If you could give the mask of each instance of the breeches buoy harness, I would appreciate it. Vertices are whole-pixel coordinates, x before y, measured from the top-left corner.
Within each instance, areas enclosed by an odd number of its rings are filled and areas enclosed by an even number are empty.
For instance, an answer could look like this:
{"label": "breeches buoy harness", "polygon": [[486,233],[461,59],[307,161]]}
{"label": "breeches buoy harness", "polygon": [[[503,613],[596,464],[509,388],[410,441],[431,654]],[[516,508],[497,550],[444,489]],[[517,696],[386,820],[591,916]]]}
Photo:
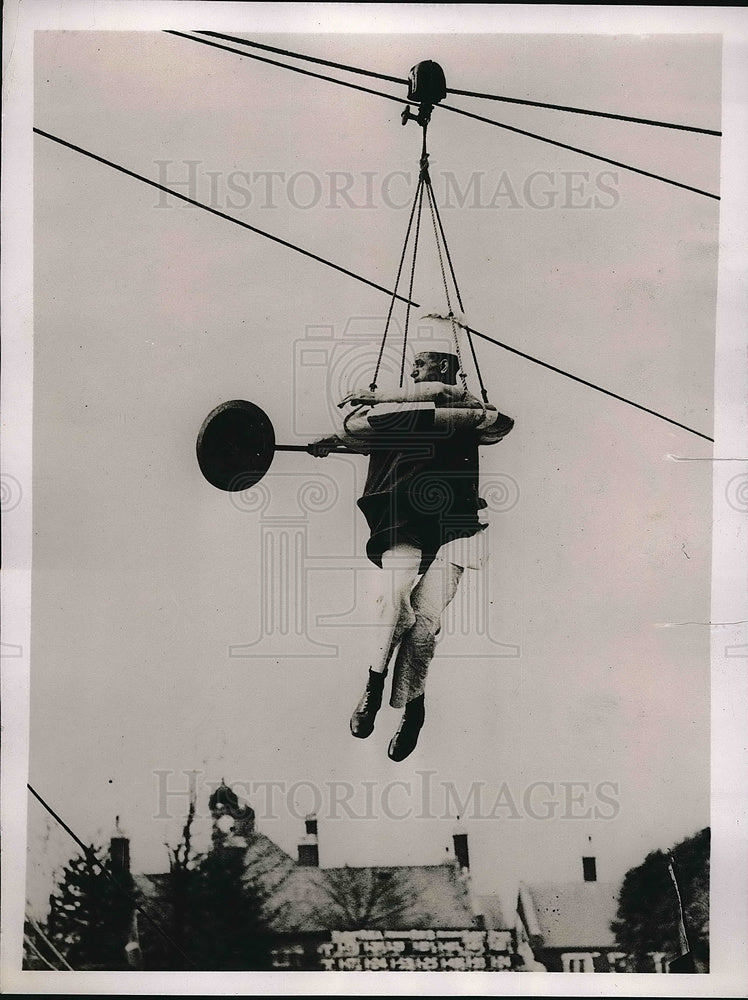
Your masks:
{"label": "breeches buoy harness", "polygon": [[[465,313],[429,173],[426,139],[432,108],[446,96],[446,86],[443,70],[436,62],[426,61],[413,66],[409,75],[408,100],[419,105],[415,116],[407,106],[402,115],[402,125],[413,119],[423,128],[419,178],[413,201],[381,344],[370,388],[375,391],[409,243],[413,232],[412,252],[401,358],[399,386],[403,386],[408,332],[424,195],[429,208],[447,305],[447,316],[429,316],[450,321],[463,392],[467,394],[467,378],[463,365],[458,326],[465,330],[480,388],[483,405],[481,419],[485,432],[481,443],[495,443],[511,429],[512,421],[498,412],[489,403],[469,327],[457,321],[453,309],[447,267],[459,309]],[[269,469],[275,451],[309,451],[305,445],[277,445],[272,421],[261,408],[245,400],[231,400],[216,407],[203,422],[197,438],[197,460],[204,477],[216,488],[232,492],[246,489],[258,483]],[[356,451],[355,447],[337,447],[338,452]],[[376,433],[377,419],[369,419],[369,425]],[[455,411],[455,419],[465,419],[466,413]],[[389,431],[396,429],[390,418],[386,423]]]}

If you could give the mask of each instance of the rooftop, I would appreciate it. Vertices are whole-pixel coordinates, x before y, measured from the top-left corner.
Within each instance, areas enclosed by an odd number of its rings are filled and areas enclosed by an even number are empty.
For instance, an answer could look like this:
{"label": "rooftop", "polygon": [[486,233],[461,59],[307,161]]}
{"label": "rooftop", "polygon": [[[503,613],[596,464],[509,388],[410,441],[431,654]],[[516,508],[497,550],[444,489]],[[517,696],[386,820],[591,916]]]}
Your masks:
{"label": "rooftop", "polygon": [[546,947],[615,947],[615,939],[609,925],[616,915],[619,886],[614,883],[594,882],[520,884],[518,907],[530,937],[542,937],[542,945]]}

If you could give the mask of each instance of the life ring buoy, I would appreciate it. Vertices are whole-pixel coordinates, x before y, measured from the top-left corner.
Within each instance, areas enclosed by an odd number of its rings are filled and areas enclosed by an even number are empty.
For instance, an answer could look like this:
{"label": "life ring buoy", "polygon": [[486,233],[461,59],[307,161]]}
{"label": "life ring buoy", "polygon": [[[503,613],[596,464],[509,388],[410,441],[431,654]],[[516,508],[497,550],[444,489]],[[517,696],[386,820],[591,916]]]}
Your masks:
{"label": "life ring buoy", "polygon": [[478,443],[481,445],[490,445],[495,444],[502,440],[514,428],[514,420],[492,407],[487,407],[487,413],[490,417],[486,424],[478,429]]}
{"label": "life ring buoy", "polygon": [[351,407],[343,416],[342,427],[338,435],[344,443],[352,445],[405,436],[426,436],[433,434],[439,437],[460,430],[474,429],[478,436],[478,444],[495,444],[508,434],[514,425],[514,421],[489,404],[474,407],[438,406],[433,402],[409,401],[394,403],[389,402]]}

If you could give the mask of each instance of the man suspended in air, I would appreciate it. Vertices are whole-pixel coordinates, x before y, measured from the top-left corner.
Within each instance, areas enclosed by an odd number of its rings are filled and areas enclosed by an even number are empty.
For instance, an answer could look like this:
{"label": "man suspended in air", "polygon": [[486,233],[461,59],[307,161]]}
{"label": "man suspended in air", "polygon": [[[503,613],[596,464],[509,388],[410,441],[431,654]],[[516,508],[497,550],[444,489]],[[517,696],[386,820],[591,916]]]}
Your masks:
{"label": "man suspended in air", "polygon": [[[477,430],[478,419],[469,424],[458,420],[444,422],[428,431],[416,429],[371,436],[362,450],[369,453],[369,467],[364,492],[358,502],[370,529],[366,555],[381,571],[374,573],[370,599],[377,623],[371,644],[366,687],[349,723],[353,736],[363,739],[371,735],[382,699],[389,664],[396,651],[389,705],[404,709],[400,724],[389,745],[388,757],[401,762],[414,750],[425,718],[425,685],[444,611],[454,597],[465,569],[479,569],[483,563],[480,535],[487,526],[478,516],[485,503],[478,493],[478,443],[494,443],[511,430],[513,421],[499,414],[488,430]],[[354,392],[343,401],[357,407],[392,402],[426,402],[454,413],[462,408],[486,410],[476,397],[457,385],[459,358],[450,353],[422,352],[416,356],[411,374],[414,386],[395,391],[366,389]],[[309,445],[311,453],[322,458],[343,441],[335,435]]]}

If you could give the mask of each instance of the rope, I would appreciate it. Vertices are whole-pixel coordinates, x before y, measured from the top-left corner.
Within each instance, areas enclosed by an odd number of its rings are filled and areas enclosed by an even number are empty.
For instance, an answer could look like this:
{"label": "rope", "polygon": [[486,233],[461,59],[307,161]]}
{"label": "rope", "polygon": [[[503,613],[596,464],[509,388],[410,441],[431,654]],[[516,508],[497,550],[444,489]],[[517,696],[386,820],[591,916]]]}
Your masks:
{"label": "rope", "polygon": [[196,968],[195,964],[189,956],[185,954],[160,925],[117,880],[96,858],[92,851],[74,832],[49,805],[31,785],[27,783],[27,788],[46,810],[69,835],[82,850],[86,862],[92,869],[97,868],[113,885],[154,928],[164,939],[192,968]]}
{"label": "rope", "polygon": [[432,188],[431,193],[431,197],[433,204],[433,211],[436,217],[444,248],[460,310],[465,312],[461,297],[454,268],[437,204],[435,196]]}
{"label": "rope", "polygon": [[[580,108],[477,92],[452,88],[447,88],[447,93],[520,105],[641,124],[716,136],[721,136],[723,132],[698,127]],[[196,34],[217,38],[312,63],[398,84],[407,85],[408,80],[369,70],[316,57],[222,33],[207,31],[197,31]]]}
{"label": "rope", "polygon": [[419,179],[419,187],[418,208],[413,248],[413,253],[405,321],[404,327],[403,344],[401,362],[399,386],[402,387],[404,379],[404,373],[408,332],[415,271],[422,209],[423,195],[425,185],[422,175]]}
{"label": "rope", "polygon": [[[430,180],[427,180],[428,198],[430,211],[438,255],[439,263],[449,314],[451,315],[453,312],[445,270],[436,219],[433,203],[433,195]],[[460,301],[460,307],[462,310],[462,305]]]}
{"label": "rope", "polygon": [[[437,107],[520,134],[557,147],[566,149],[633,172],[719,201],[721,197],[699,189],[597,154],[580,148],[552,140],[544,136],[517,128],[444,104],[439,104]],[[303,69],[243,51],[215,42],[176,31],[166,29],[166,33],[237,54],[243,57],[253,59],[311,77],[320,79],[359,91],[375,95],[400,104],[408,105],[416,103],[399,97]]]}
{"label": "rope", "polygon": [[402,251],[398,267],[394,289],[391,298],[381,344],[376,364],[373,380],[369,387],[372,392],[377,388],[377,380],[383,356],[385,345],[401,275],[417,203],[423,180],[419,179],[418,185],[414,196]]}
{"label": "rope", "polygon": [[[424,188],[427,195],[448,309],[459,369],[458,373],[462,384],[463,393],[467,395],[467,381],[463,366],[459,342],[444,265],[435,212],[434,196],[429,173],[429,158],[427,148],[427,136],[428,120],[422,124],[423,133],[419,176],[395,283],[395,291],[398,287],[412,225],[414,211],[417,203],[417,215],[404,329],[400,370],[399,387],[403,386],[411,304],[418,248]],[[373,380],[369,388],[375,391],[394,303],[394,297],[390,304]],[[485,402],[488,402],[479,369],[478,375]],[[450,260],[450,267],[454,280],[454,271]],[[445,250],[449,252],[444,238]]]}
{"label": "rope", "polygon": [[[165,191],[177,198],[190,203],[210,213],[290,248],[323,264],[345,274],[362,283],[392,296],[392,292],[366,278],[288,242],[249,225],[216,210],[209,206],[185,196],[93,153],[39,129],[34,127],[33,132],[71,149],[155,188]],[[602,387],[489,336],[471,328],[471,333],[505,350],[610,397],[656,417],[710,442],[714,439],[684,424],[674,420],[654,410]],[[418,308],[420,303],[398,296],[401,301],[410,301],[411,305]]]}
{"label": "rope", "polygon": [[483,403],[487,405],[489,401],[487,391],[484,385],[475,348],[470,327],[466,327],[467,338],[473,360],[476,370],[480,386]]}
{"label": "rope", "polygon": [[449,318],[451,322],[451,326],[459,368],[458,373],[462,386],[463,392],[463,396],[466,396],[468,391],[467,386],[467,378],[464,369],[457,331],[455,324],[455,319],[454,314],[450,312]]}
{"label": "rope", "polygon": [[[443,282],[444,286],[452,329],[460,370],[460,375],[464,391],[468,391],[461,357],[457,332],[446,279],[442,257],[440,242],[443,244],[460,310],[465,312],[449,249],[430,178],[427,178],[429,201]],[[483,403],[488,404],[489,400],[469,327],[463,326],[467,334],[467,338],[480,387]]]}
{"label": "rope", "polygon": [[[435,196],[432,189],[431,194],[434,211],[443,243],[459,306],[462,312],[465,312],[455,272],[444,229]],[[470,327],[466,325],[464,327],[478,379],[484,404],[489,403],[488,394],[483,379]]]}
{"label": "rope", "polygon": [[427,193],[442,279],[448,308],[448,312],[458,363],[458,373],[463,389],[463,394],[467,394],[467,381],[464,369],[455,319],[450,297],[438,231],[434,208],[433,190],[427,172],[426,177]]}

